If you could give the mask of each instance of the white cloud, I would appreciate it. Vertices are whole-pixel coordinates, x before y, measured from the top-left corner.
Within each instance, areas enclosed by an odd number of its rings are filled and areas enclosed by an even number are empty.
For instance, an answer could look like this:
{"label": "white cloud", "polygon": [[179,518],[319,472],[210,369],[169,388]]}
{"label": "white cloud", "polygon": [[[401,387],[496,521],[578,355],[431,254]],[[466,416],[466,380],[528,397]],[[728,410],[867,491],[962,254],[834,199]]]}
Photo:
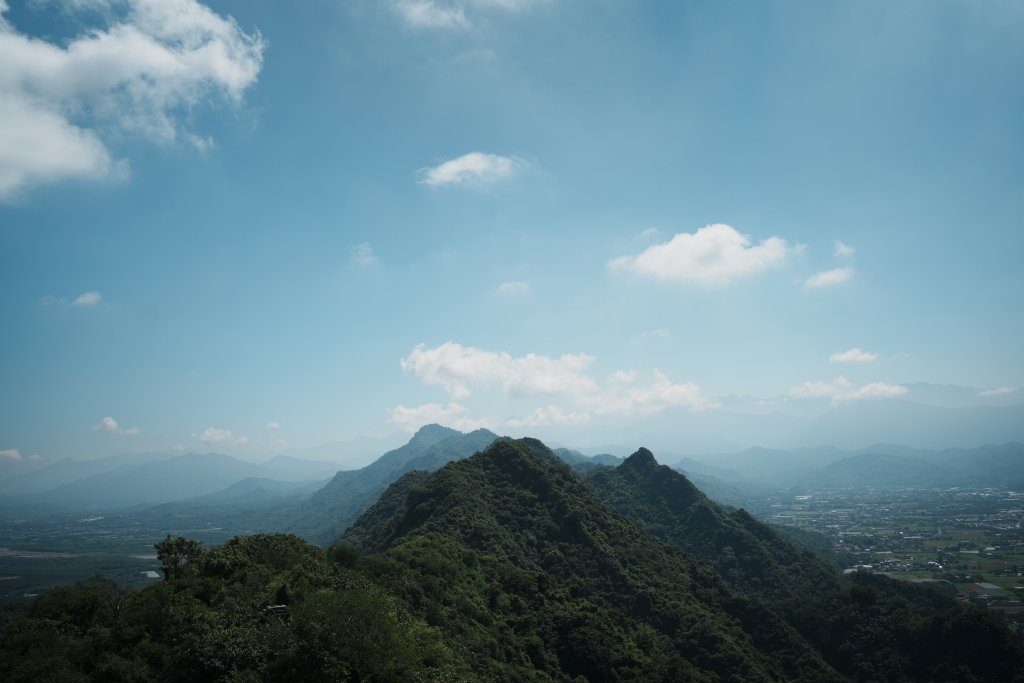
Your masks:
{"label": "white cloud", "polygon": [[839,240],[833,240],[834,249],[833,253],[836,258],[847,258],[851,256],[855,253],[855,248]]}
{"label": "white cloud", "polygon": [[461,6],[447,5],[431,0],[394,0],[393,7],[406,24],[415,29],[465,29],[471,27]]}
{"label": "white cloud", "polygon": [[503,295],[510,296],[521,295],[529,293],[531,289],[529,282],[523,281],[508,281],[500,284],[497,289],[498,293]]}
{"label": "white cloud", "polygon": [[1015,393],[1016,389],[1004,386],[998,387],[985,389],[978,392],[978,396],[993,396],[1006,395]]}
{"label": "white cloud", "polygon": [[613,384],[626,384],[634,382],[637,377],[637,372],[632,370],[616,370],[610,377],[608,381]]}
{"label": "white cloud", "polygon": [[501,9],[514,12],[525,10],[533,6],[548,1],[546,0],[471,0],[472,4],[480,7]]}
{"label": "white cloud", "polygon": [[554,426],[579,425],[589,423],[591,419],[590,414],[575,412],[565,412],[556,405],[551,404],[538,408],[524,418],[510,419],[505,423],[510,427],[516,428],[527,427]]}
{"label": "white cloud", "polygon": [[782,264],[791,249],[784,240],[778,237],[771,237],[754,246],[749,236],[746,236],[725,223],[705,226],[694,233],[679,233],[667,242],[651,246],[636,256],[623,256],[608,262],[610,270],[623,270],[660,280],[688,282],[706,285],[721,285]]}
{"label": "white cloud", "polygon": [[522,11],[547,0],[392,0],[392,8],[410,28],[425,30],[463,30],[472,28],[473,23],[466,17],[466,9],[470,7],[480,10],[502,10],[512,12]]}
{"label": "white cloud", "polygon": [[80,294],[72,303],[73,306],[93,306],[99,304],[103,298],[99,291],[90,291]]}
{"label": "white cloud", "polygon": [[371,267],[375,266],[379,263],[379,259],[374,253],[370,244],[365,242],[353,246],[350,251],[351,255],[351,262],[363,267]]}
{"label": "white cloud", "polygon": [[135,435],[139,433],[138,427],[122,428],[117,421],[112,416],[103,417],[100,422],[92,427],[92,431],[104,431],[116,434]]}
{"label": "white cloud", "polygon": [[413,373],[425,383],[442,386],[453,398],[464,398],[470,395],[470,384],[483,386],[500,384],[508,395],[521,397],[543,395],[570,395],[588,392],[596,389],[596,382],[583,372],[595,359],[585,354],[564,354],[557,359],[532,353],[516,358],[505,352],[492,352],[464,346],[454,342],[447,342],[431,349],[420,343],[401,363],[403,371]]}
{"label": "white cloud", "polygon": [[874,361],[878,358],[877,354],[864,351],[856,347],[846,351],[834,353],[829,357],[829,361],[835,363],[861,363]]}
{"label": "white cloud", "polygon": [[[587,413],[610,415],[651,414],[670,407],[686,407],[696,411],[718,406],[693,383],[674,383],[663,373],[656,370],[650,382],[637,383],[638,374],[631,370],[617,370],[602,384],[585,372],[596,359],[586,354],[565,354],[557,358],[532,354],[516,357],[504,352],[493,352],[447,342],[435,348],[418,345],[401,363],[403,370],[416,375],[424,384],[441,386],[453,399],[464,399],[472,393],[471,388],[500,387],[505,395],[520,398],[543,396],[561,396],[587,412],[562,412],[551,404],[536,409],[529,416],[506,423],[513,426],[529,425],[529,420],[548,420],[547,424],[556,424],[558,419],[582,421]],[[465,405],[453,402],[445,406],[426,404],[415,409],[400,407],[393,412],[393,421],[402,424],[425,420],[422,424],[432,421],[415,413],[415,419],[406,418],[409,410],[424,411],[452,420],[466,411]]]}
{"label": "white cloud", "polygon": [[175,452],[183,452],[185,449],[184,445],[180,443],[176,443],[172,448],[171,450]]}
{"label": "white cloud", "polygon": [[804,283],[806,287],[813,288],[818,288],[832,286],[842,284],[848,282],[854,276],[854,269],[851,267],[843,267],[817,273],[807,279]]}
{"label": "white cloud", "polygon": [[874,382],[857,387],[844,377],[840,376],[832,382],[809,381],[790,389],[788,395],[795,398],[830,398],[834,405],[842,401],[880,398],[893,398],[906,394],[909,390],[904,386],[882,382]]}
{"label": "white cloud", "polygon": [[478,420],[465,417],[467,409],[464,405],[452,401],[447,406],[434,403],[428,403],[413,407],[408,407],[401,405],[391,409],[391,416],[388,421],[397,425],[406,432],[415,432],[424,425],[436,423],[463,431],[472,431],[476,429],[489,427],[490,422],[486,420]]}
{"label": "white cloud", "polygon": [[15,461],[21,461],[23,458],[18,449],[7,449],[3,450],[0,450],[0,461],[4,460]]}
{"label": "white cloud", "polygon": [[420,183],[432,186],[456,185],[473,187],[487,185],[510,177],[525,166],[525,162],[517,158],[479,152],[471,152],[457,158],[446,161],[436,166],[421,169],[418,173]]}
{"label": "white cloud", "polygon": [[115,159],[101,137],[133,132],[166,144],[181,138],[207,148],[213,141],[181,129],[180,114],[217,95],[237,103],[259,74],[265,45],[258,33],[245,34],[231,18],[223,18],[195,0],[86,0],[66,4],[70,11],[80,8],[100,10],[89,15],[111,17],[106,27],[93,27],[62,45],[21,33],[3,17],[8,5],[0,0],[0,141],[0,200],[10,199],[29,187],[69,179],[119,179],[127,176],[127,162]]}
{"label": "white cloud", "polygon": [[210,444],[233,443],[239,445],[246,445],[249,441],[248,437],[244,435],[236,435],[230,430],[209,427],[205,430],[197,437],[204,443]]}
{"label": "white cloud", "polygon": [[276,421],[270,421],[266,423],[265,428],[269,430],[275,430],[279,429],[281,425]]}
{"label": "white cloud", "polygon": [[653,227],[649,227],[641,231],[640,236],[646,239],[652,238],[656,236],[660,233],[660,229]]}
{"label": "white cloud", "polygon": [[719,406],[703,395],[699,386],[691,382],[680,384],[674,383],[661,371],[655,370],[653,382],[639,386],[628,386],[635,374],[617,373],[613,377],[616,381],[610,384],[601,391],[583,399],[581,403],[599,414],[627,415],[656,413],[670,407],[684,407],[697,411]]}

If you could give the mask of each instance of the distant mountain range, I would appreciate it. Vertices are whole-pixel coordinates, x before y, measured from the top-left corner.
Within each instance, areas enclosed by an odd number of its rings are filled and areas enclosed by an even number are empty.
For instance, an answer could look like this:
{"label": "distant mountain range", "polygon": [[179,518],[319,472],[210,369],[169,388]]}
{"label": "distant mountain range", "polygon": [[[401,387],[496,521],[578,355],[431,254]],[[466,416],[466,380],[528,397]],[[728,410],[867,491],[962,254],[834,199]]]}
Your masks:
{"label": "distant mountain range", "polygon": [[190,453],[173,456],[161,454],[118,456],[88,461],[63,460],[47,467],[1,481],[0,507],[46,504],[69,510],[111,510],[140,505],[152,505],[209,495],[249,478],[296,482],[325,479],[337,471],[337,464],[279,456],[261,465],[214,453],[201,454]]}
{"label": "distant mountain range", "polygon": [[1024,443],[1013,442],[967,449],[947,449],[934,451],[887,444],[879,444],[854,452],[830,448],[811,448],[788,450],[753,448],[737,453],[681,458],[674,466],[702,483],[731,485],[735,490],[758,491],[768,488],[841,488],[946,487],[964,486],[977,487],[1004,487],[1024,481]]}

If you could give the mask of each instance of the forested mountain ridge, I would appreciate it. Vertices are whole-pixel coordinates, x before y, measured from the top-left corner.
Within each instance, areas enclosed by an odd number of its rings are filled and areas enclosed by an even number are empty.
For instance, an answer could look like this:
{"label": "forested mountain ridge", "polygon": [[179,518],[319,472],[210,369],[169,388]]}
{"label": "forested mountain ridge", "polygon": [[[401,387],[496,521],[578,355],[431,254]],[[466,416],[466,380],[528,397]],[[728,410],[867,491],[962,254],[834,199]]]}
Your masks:
{"label": "forested mountain ridge", "polygon": [[733,588],[755,597],[776,600],[839,588],[839,576],[813,553],[794,546],[744,510],[728,511],[709,499],[682,474],[665,465],[659,465],[649,450],[641,448],[619,466],[594,468],[583,474],[585,482],[595,490],[602,501],[642,526],[663,541],[711,565]]}
{"label": "forested mountain ridge", "polygon": [[[672,549],[603,503],[575,473],[537,440],[501,440],[470,459],[454,462],[426,477],[416,473],[399,480],[349,531],[343,540],[364,552],[378,554],[378,577],[430,617],[427,621],[491,654],[481,665],[496,665],[495,674],[519,671],[521,651],[506,649],[503,643],[522,641],[513,634],[531,632],[546,635],[532,645],[531,665],[556,680],[581,675],[591,680],[716,680],[834,680],[839,678],[783,620],[756,601],[737,596],[711,569]],[[439,554],[460,567],[454,580],[445,571],[433,572],[425,559]],[[427,580],[443,583],[446,589],[435,595],[410,580],[414,576]],[[483,613],[464,608],[461,602],[489,605]]]}
{"label": "forested mountain ridge", "polygon": [[405,473],[417,470],[432,471],[453,460],[467,457],[487,447],[498,437],[484,428],[466,434],[437,425],[430,425],[421,429],[406,445],[388,452],[373,463],[361,469],[340,471],[321,489],[288,513],[280,522],[283,528],[324,544],[334,541],[377,499],[387,486]]}
{"label": "forested mountain ridge", "polygon": [[[817,573],[792,573],[762,544],[780,541],[740,511],[728,512],[711,503],[687,479],[663,467],[643,448],[617,467],[577,473],[537,440],[501,438],[471,457],[456,459],[432,473],[414,469],[394,482],[333,547],[326,552],[294,536],[267,534],[239,537],[211,550],[189,539],[168,537],[156,546],[166,579],[142,590],[128,592],[97,578],[41,595],[29,613],[12,621],[0,641],[0,681],[123,681],[602,681],[1024,681],[1024,645],[998,613],[955,603],[951,593],[870,576],[856,576],[797,595],[799,586],[813,584]],[[767,566],[725,580],[708,560],[717,540],[732,543],[737,560],[751,556]]]}
{"label": "forested mountain ridge", "polygon": [[323,485],[298,497],[267,497],[245,505],[221,495],[216,503],[201,501],[179,501],[142,511],[138,515],[152,521],[174,519],[177,524],[199,526],[215,518],[224,527],[293,533],[321,545],[327,545],[335,540],[373,503],[386,487],[403,474],[413,470],[433,471],[451,460],[467,457],[489,445],[498,436],[486,430],[464,433],[434,424],[423,427],[405,445],[384,454],[372,463],[360,469],[339,471]]}

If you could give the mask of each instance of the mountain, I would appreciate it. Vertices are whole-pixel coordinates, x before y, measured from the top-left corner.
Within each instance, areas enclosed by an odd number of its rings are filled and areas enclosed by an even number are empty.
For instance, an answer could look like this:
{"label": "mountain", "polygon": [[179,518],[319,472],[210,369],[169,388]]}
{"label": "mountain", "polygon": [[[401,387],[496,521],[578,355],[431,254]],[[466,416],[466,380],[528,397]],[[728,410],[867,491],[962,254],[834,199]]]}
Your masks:
{"label": "mountain", "polygon": [[138,505],[153,505],[212,493],[248,477],[258,477],[262,471],[260,466],[225,455],[189,453],[171,458],[154,460],[140,464],[126,465],[113,470],[75,480],[46,491],[12,499],[21,502],[51,503],[75,511],[111,510]]}
{"label": "mountain", "polygon": [[887,488],[910,487],[932,487],[941,486],[950,479],[949,474],[933,464],[923,459],[875,453],[865,453],[852,456],[829,464],[820,470],[809,473],[796,479],[794,483],[797,487],[834,489],[845,488]]}
{"label": "mountain", "polygon": [[284,455],[278,455],[261,465],[264,478],[282,481],[293,482],[325,479],[331,477],[343,468],[337,463],[328,461],[312,460]]}
{"label": "mountain", "polygon": [[709,499],[683,475],[665,465],[659,465],[649,450],[641,448],[616,468],[601,468],[586,472],[584,481],[594,489],[602,501],[639,524],[663,541],[708,563],[735,589],[750,595],[774,601],[839,588],[839,577],[814,554],[797,548],[743,510],[727,511]]}
{"label": "mountain", "polygon": [[77,460],[66,458],[44,467],[27,473],[0,480],[0,492],[15,495],[22,495],[41,492],[82,479],[149,462],[173,458],[176,454],[158,453],[117,455],[93,460]]}
{"label": "mountain", "polygon": [[405,473],[415,470],[433,471],[450,461],[467,457],[491,444],[498,436],[484,428],[467,434],[434,424],[423,427],[404,445],[386,453],[369,465],[361,469],[340,471],[321,489],[292,509],[285,511],[275,520],[274,528],[290,531],[320,543],[329,543],[337,539],[362,512],[371,506],[385,488]]}
{"label": "mountain", "polygon": [[790,450],[754,448],[737,453],[684,459],[677,462],[675,468],[694,473],[695,477],[713,475],[713,482],[731,484],[743,495],[764,494],[766,486],[778,489],[796,487],[803,489],[826,488],[956,486],[1001,487],[1011,481],[1024,479],[1024,444],[1012,442],[1001,445],[987,445],[975,448],[960,448],[935,451],[890,444],[878,444],[853,452],[824,447]]}
{"label": "mountain", "polygon": [[[681,443],[687,444],[687,452],[677,455],[694,457],[717,453],[740,451],[755,445],[776,449],[793,449],[828,444],[841,449],[856,451],[878,442],[907,444],[919,448],[969,447],[988,442],[1024,441],[1024,404],[1020,393],[980,398],[985,404],[934,405],[913,400],[909,392],[905,397],[889,399],[849,400],[834,404],[828,400],[800,400],[786,397],[765,401],[757,406],[723,404],[720,408],[694,412],[684,408],[671,408],[629,423],[614,420],[588,425],[588,436],[600,444],[621,443],[618,438],[633,443],[644,443],[657,452],[668,454]],[[603,450],[618,454],[631,452],[620,447],[602,446]],[[586,453],[595,452],[594,448],[579,448]]]}
{"label": "mountain", "polygon": [[[324,551],[295,536],[276,534],[243,535],[211,549],[192,539],[168,536],[155,545],[165,579],[130,592],[100,576],[40,594],[27,612],[0,626],[0,679],[13,683],[46,680],[552,681],[582,683],[589,681],[1024,681],[1024,644],[996,610],[956,603],[953,589],[858,574],[841,578],[837,586],[813,585],[810,575],[777,575],[783,560],[758,544],[770,540],[783,557],[793,551],[762,527],[710,503],[686,478],[660,465],[643,448],[617,467],[589,469],[581,476],[538,441],[501,438],[476,455],[450,462],[433,473],[414,469],[395,481],[346,533],[345,540]],[[730,543],[737,558],[756,557],[759,573],[722,578],[702,556],[715,561],[719,543]],[[806,581],[803,596],[762,600],[757,580],[789,588]],[[228,488],[239,496],[277,485],[248,479]],[[430,444],[424,455],[446,443],[472,435],[449,435]],[[644,527],[601,501],[613,500]],[[665,529],[665,543],[647,530]]]}
{"label": "mountain", "polygon": [[415,472],[397,481],[348,531],[342,541],[372,555],[366,561],[382,582],[472,655],[473,668],[499,680],[570,680],[580,675],[589,680],[840,680],[837,674],[780,618],[757,601],[740,596],[707,566],[668,546],[609,506],[565,463],[538,441],[500,439],[485,451],[427,474]]}

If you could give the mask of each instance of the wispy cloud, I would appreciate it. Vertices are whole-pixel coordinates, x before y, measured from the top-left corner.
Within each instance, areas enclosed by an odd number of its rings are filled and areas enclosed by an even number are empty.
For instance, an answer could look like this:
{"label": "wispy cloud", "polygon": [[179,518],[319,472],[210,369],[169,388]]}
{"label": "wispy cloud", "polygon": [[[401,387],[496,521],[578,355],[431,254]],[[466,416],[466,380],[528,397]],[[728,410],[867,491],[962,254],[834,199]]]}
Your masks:
{"label": "wispy cloud", "polygon": [[851,256],[855,253],[855,248],[839,240],[834,240],[833,243],[834,248],[833,255],[838,258],[847,258]]}
{"label": "wispy cloud", "polygon": [[101,421],[92,427],[92,431],[103,431],[115,434],[132,435],[140,434],[138,427],[125,428],[121,427],[115,418],[108,416],[101,419]]}
{"label": "wispy cloud", "polygon": [[978,396],[996,396],[1012,394],[1016,392],[1016,389],[1005,386],[999,386],[1001,387],[988,388],[978,392]]}
{"label": "wispy cloud", "polygon": [[649,341],[666,340],[672,337],[671,331],[666,328],[656,328],[656,329],[645,331],[639,334],[635,339],[642,342]]}
{"label": "wispy cloud", "polygon": [[72,303],[73,306],[93,306],[99,304],[102,300],[102,296],[100,292],[96,291],[91,291],[80,294]]}
{"label": "wispy cloud", "polygon": [[707,225],[693,233],[679,233],[667,242],[652,246],[635,256],[623,256],[608,262],[610,270],[626,271],[638,275],[665,281],[687,282],[711,286],[725,284],[783,264],[791,248],[781,237],[771,237],[755,245],[750,237],[725,224]]}
{"label": "wispy cloud", "polygon": [[350,251],[350,258],[352,263],[362,267],[373,267],[379,264],[379,260],[369,243],[363,242],[352,247]]}
{"label": "wispy cloud", "polygon": [[845,283],[851,280],[854,274],[854,269],[851,267],[844,267],[820,272],[808,278],[804,283],[807,288],[819,288],[835,286]]}
{"label": "wispy cloud", "polygon": [[829,357],[829,361],[835,363],[862,363],[874,361],[878,358],[877,354],[864,351],[856,347],[846,351],[834,353]]}
{"label": "wispy cloud", "polygon": [[407,25],[416,29],[466,29],[470,27],[470,23],[466,18],[464,9],[460,6],[442,4],[433,0],[395,0],[392,5],[394,9]]}
{"label": "wispy cloud", "polygon": [[8,3],[0,0],[0,103],[0,200],[10,199],[29,187],[69,179],[118,179],[128,176],[128,163],[114,158],[101,136],[134,133],[167,144],[180,138],[206,148],[212,141],[181,129],[182,113],[215,96],[238,102],[261,70],[264,42],[258,33],[246,34],[232,19],[222,17],[195,0],[95,0],[65,3],[69,12],[80,8],[104,10],[89,15],[114,17],[106,27],[93,27],[62,45],[20,33],[5,17]]}
{"label": "wispy cloud", "polygon": [[7,449],[3,450],[0,450],[0,461],[6,460],[9,461],[21,461],[23,458],[18,449]]}
{"label": "wispy cloud", "polygon": [[278,430],[281,426],[279,422],[275,421],[270,421],[265,424],[265,428],[269,430]]}
{"label": "wispy cloud", "polygon": [[102,294],[97,291],[88,291],[80,294],[70,301],[64,297],[46,296],[41,299],[42,305],[62,307],[71,306],[85,308],[98,306],[103,300]]}
{"label": "wispy cloud", "polygon": [[523,281],[508,281],[500,284],[497,289],[498,293],[503,295],[510,296],[523,295],[529,293],[531,289],[529,282]]}
{"label": "wispy cloud", "polygon": [[879,382],[870,383],[858,387],[842,376],[831,382],[809,381],[790,389],[788,395],[794,398],[828,398],[835,404],[845,401],[855,400],[899,397],[907,393],[908,389],[901,385]]}
{"label": "wispy cloud", "polygon": [[209,427],[197,436],[203,443],[212,444],[225,444],[232,443],[238,445],[246,445],[249,441],[248,437],[244,435],[235,435],[231,430]]}
{"label": "wispy cloud", "polygon": [[589,423],[591,419],[590,414],[578,412],[566,411],[552,404],[538,408],[528,415],[522,418],[507,419],[506,425],[515,428],[529,427],[552,426],[580,425]]}
{"label": "wispy cloud", "polygon": [[430,186],[455,186],[478,187],[488,185],[512,177],[527,164],[517,157],[510,157],[474,151],[431,167],[422,168],[418,173],[420,183]]}
{"label": "wispy cloud", "polygon": [[466,13],[467,8],[472,8],[478,11],[492,10],[502,10],[512,12],[522,11],[548,0],[392,0],[392,8],[409,28],[421,30],[462,30],[471,29],[473,25]]}

